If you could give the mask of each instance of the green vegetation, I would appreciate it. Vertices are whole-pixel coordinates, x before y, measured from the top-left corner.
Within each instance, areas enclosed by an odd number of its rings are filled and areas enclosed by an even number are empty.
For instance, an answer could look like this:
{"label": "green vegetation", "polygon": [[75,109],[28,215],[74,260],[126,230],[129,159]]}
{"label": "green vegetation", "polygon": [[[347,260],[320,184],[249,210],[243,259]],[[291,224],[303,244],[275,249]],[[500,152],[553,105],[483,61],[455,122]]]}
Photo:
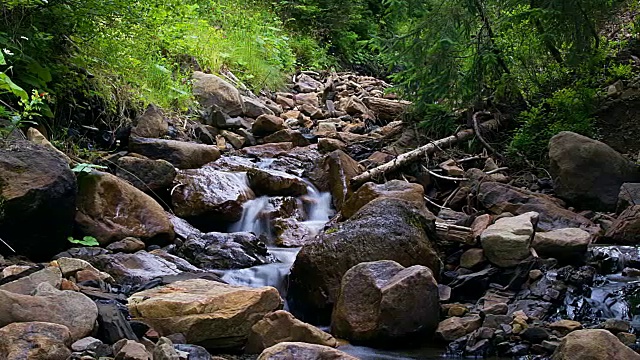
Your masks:
{"label": "green vegetation", "polygon": [[78,244],[84,246],[98,246],[100,245],[96,238],[91,236],[85,236],[81,239],[75,239],[71,236],[66,239],[71,243],[76,244]]}

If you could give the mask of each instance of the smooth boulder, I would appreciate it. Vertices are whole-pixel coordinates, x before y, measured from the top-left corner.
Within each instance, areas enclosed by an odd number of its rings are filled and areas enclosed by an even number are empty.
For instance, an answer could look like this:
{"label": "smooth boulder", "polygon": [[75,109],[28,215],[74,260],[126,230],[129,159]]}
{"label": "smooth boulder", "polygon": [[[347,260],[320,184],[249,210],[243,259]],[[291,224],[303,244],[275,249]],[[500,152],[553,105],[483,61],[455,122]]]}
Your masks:
{"label": "smooth boulder", "polygon": [[169,125],[165,118],[162,110],[158,107],[154,105],[150,105],[144,112],[144,113],[137,118],[135,124],[131,129],[131,133],[133,136],[149,138],[160,138],[168,133],[169,129]]}
{"label": "smooth boulder", "polygon": [[535,211],[517,216],[498,219],[495,223],[491,225],[480,235],[480,239],[486,258],[492,263],[500,267],[513,267],[531,256],[530,248],[538,215]]}
{"label": "smooth boulder", "polygon": [[620,214],[605,234],[604,238],[614,243],[626,245],[634,245],[640,243],[640,205],[635,205],[629,207]]}
{"label": "smooth boulder", "polygon": [[336,224],[325,230],[314,240],[304,245],[298,255],[291,271],[288,295],[289,303],[296,317],[314,323],[329,323],[332,306],[337,302],[342,276],[352,267],[362,262],[382,260],[393,260],[406,267],[420,265],[429,267],[435,274],[439,274],[441,263],[433,244],[435,218],[426,208],[398,199],[383,198],[374,200],[361,209],[347,221]]}
{"label": "smooth boulder", "polygon": [[572,205],[582,209],[609,211],[615,210],[620,188],[623,183],[640,181],[640,170],[637,166],[607,145],[599,141],[571,132],[564,131],[552,137],[549,143],[550,170],[554,183],[554,189],[557,196],[567,201]]}
{"label": "smooth boulder", "polygon": [[589,329],[587,330],[577,330],[570,333],[561,340],[560,344],[551,357],[552,360],[600,360],[605,359],[628,360],[636,360],[640,359],[640,355],[622,343],[616,336],[605,330],[597,329]]}
{"label": "smooth boulder", "polygon": [[566,228],[554,230],[547,232],[537,232],[532,242],[532,246],[541,257],[551,257],[563,261],[575,262],[581,260],[587,251],[588,245],[593,241],[593,236],[589,233],[581,229],[573,228]]}
{"label": "smooth boulder", "polygon": [[76,224],[81,232],[92,236],[104,245],[129,237],[135,237],[146,242],[161,243],[167,243],[173,239],[175,235],[172,225],[164,210],[153,198],[121,179],[111,174],[93,170],[91,173],[81,175],[78,180],[78,188]]}
{"label": "smooth boulder", "polygon": [[68,359],[72,352],[68,348],[71,344],[71,334],[68,327],[63,325],[45,322],[24,322],[20,323],[13,323],[0,328],[0,358],[4,360],[64,360]]}
{"label": "smooth boulder", "polygon": [[[68,244],[67,238],[72,232],[75,213],[76,178],[64,158],[46,147],[34,144],[27,141],[14,141],[0,147],[0,237],[18,253],[36,260],[46,261],[53,255],[63,250]],[[1,254],[14,254],[3,244],[0,248]]]}
{"label": "smooth boulder", "polygon": [[440,309],[438,285],[430,269],[424,266],[416,265],[406,268],[394,261],[384,260],[380,261],[360,263],[346,272],[342,279],[340,293],[332,315],[332,333],[341,338],[377,346],[385,344],[396,344],[402,341],[414,340],[419,336],[427,336],[432,335],[438,325]]}
{"label": "smooth boulder", "polygon": [[319,189],[330,192],[332,196],[332,201],[336,209],[340,211],[345,201],[352,195],[351,187],[349,183],[352,178],[360,174],[364,171],[364,167],[341,150],[336,150],[324,156],[319,162],[318,165],[311,176]]}
{"label": "smooth boulder", "polygon": [[215,146],[174,140],[154,139],[131,136],[129,143],[129,151],[139,154],[151,159],[158,160],[165,160],[172,164],[179,169],[187,169],[198,168],[210,162],[212,162],[220,158],[220,150]]}
{"label": "smooth boulder", "polygon": [[192,264],[200,268],[207,269],[234,269],[243,268],[275,262],[276,260],[268,251],[266,245],[262,242],[252,233],[244,232],[228,233],[210,232],[212,233],[196,234],[190,235],[184,243],[176,250],[177,254],[187,260]]}
{"label": "smooth boulder", "polygon": [[366,183],[359,188],[354,194],[347,199],[342,208],[341,213],[343,218],[348,219],[365,205],[375,199],[384,197],[389,198],[396,198],[405,200],[419,205],[424,204],[424,189],[421,185],[400,180],[391,180],[382,184],[378,184],[371,182]]}
{"label": "smooth boulder", "polygon": [[258,360],[285,360],[294,359],[317,360],[357,360],[359,359],[339,350],[326,346],[314,344],[309,344],[301,342],[282,342],[266,349],[258,356]]}
{"label": "smooth boulder", "polygon": [[255,168],[248,171],[249,184],[257,195],[280,196],[298,196],[307,194],[308,185],[301,178],[281,171]]}
{"label": "smooth boulder", "polygon": [[202,279],[192,279],[178,282],[133,294],[128,300],[128,306],[132,316],[150,325],[162,336],[178,333],[184,334],[188,343],[214,349],[229,349],[242,347],[246,342],[252,326],[268,313],[282,308],[282,301],[277,290],[272,287],[253,288],[229,285]]}
{"label": "smooth boulder", "polygon": [[116,175],[125,180],[137,188],[145,192],[152,192],[170,189],[177,174],[175,167],[167,161],[163,160],[153,160],[144,158],[129,156],[125,156],[118,159],[117,164]]}
{"label": "smooth boulder", "polygon": [[243,101],[239,91],[232,84],[213,74],[207,74],[196,70],[193,74],[193,93],[202,107],[207,108],[216,107],[225,113],[231,116],[237,116],[243,114]]}

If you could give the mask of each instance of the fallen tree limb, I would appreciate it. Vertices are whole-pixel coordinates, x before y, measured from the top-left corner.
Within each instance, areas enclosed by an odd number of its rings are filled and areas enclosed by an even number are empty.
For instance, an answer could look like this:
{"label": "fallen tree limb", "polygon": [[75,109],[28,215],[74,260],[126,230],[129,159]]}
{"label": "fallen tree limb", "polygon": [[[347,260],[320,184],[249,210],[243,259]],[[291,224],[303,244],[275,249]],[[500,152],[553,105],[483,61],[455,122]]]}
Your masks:
{"label": "fallen tree limb", "polygon": [[482,135],[482,130],[479,125],[478,118],[479,115],[491,115],[491,113],[486,111],[481,111],[473,114],[472,119],[476,137],[477,137],[480,142],[491,154],[495,154],[499,159],[504,159],[503,155],[499,153],[486,141]]}
{"label": "fallen tree limb", "polygon": [[[470,138],[474,133],[474,129],[465,129],[455,134],[445,138],[434,141],[428,144],[403,154],[388,162],[375,168],[369,170],[351,179],[350,184],[354,190],[366,182],[376,179],[414,161],[419,159],[423,156],[439,150],[440,148],[452,145],[458,142]],[[480,130],[497,128],[498,124],[497,120],[493,119],[479,125]]]}

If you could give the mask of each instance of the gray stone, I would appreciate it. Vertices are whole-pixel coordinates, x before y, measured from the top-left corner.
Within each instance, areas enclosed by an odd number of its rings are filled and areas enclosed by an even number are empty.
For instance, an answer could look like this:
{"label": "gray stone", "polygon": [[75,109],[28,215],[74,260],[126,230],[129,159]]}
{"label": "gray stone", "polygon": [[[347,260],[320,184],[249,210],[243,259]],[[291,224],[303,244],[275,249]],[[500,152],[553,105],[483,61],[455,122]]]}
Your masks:
{"label": "gray stone", "polygon": [[534,234],[534,224],[537,220],[538,214],[534,212],[530,212],[518,216],[507,218],[498,219],[493,225],[491,225],[481,234],[480,239],[485,255],[490,262],[500,267],[510,267],[518,265],[520,262],[530,257],[530,246],[532,238]]}

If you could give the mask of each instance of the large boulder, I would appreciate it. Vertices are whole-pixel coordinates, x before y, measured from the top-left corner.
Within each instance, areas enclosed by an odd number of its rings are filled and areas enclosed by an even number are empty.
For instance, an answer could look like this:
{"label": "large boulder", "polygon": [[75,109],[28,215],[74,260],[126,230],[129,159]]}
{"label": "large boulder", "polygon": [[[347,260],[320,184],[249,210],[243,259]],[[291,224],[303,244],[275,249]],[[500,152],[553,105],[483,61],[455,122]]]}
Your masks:
{"label": "large boulder", "polygon": [[552,355],[552,360],[598,360],[605,359],[628,360],[636,360],[640,359],[640,355],[622,343],[617,337],[606,330],[598,329],[590,329],[588,330],[581,330],[573,331],[563,338],[560,344]]}
{"label": "large boulder", "polygon": [[87,336],[92,332],[99,313],[96,304],[84,294],[78,292],[57,290],[48,283],[42,283],[37,288],[33,296],[18,294],[6,291],[0,289],[0,327],[17,322],[29,322],[36,321],[47,322],[64,325],[71,331],[71,337],[74,341]]}
{"label": "large boulder", "polygon": [[435,218],[424,206],[420,207],[400,199],[383,198],[374,200],[361,209],[347,221],[336,224],[323,232],[313,241],[306,244],[299,253],[291,271],[288,297],[290,305],[297,317],[313,323],[328,323],[333,306],[337,300],[343,275],[352,267],[362,262],[382,260],[393,260],[406,267],[417,265],[427,266],[437,275],[440,271],[440,261],[432,242],[434,231]]}
{"label": "large boulder", "polygon": [[178,333],[184,334],[188,343],[215,349],[241,348],[246,342],[252,326],[268,313],[282,308],[282,301],[276,289],[271,287],[252,288],[228,285],[202,279],[191,279],[133,294],[128,300],[128,306],[132,316],[148,324],[162,336]]}
{"label": "large boulder", "polygon": [[245,173],[234,173],[215,170],[211,165],[202,168],[185,170],[180,171],[175,179],[182,185],[177,187],[172,194],[172,201],[176,215],[189,220],[205,229],[217,222],[229,223],[241,220],[243,203],[255,197],[254,193],[248,186],[248,181]]}
{"label": "large boulder", "polygon": [[117,160],[118,166],[116,170],[116,175],[121,178],[127,181],[134,186],[139,189],[146,192],[153,191],[158,191],[170,188],[177,174],[175,167],[170,163],[164,160],[153,160],[139,157],[125,156]]}
{"label": "large boulder", "polygon": [[311,325],[297,319],[287,311],[279,310],[268,314],[254,325],[251,329],[245,349],[245,353],[261,353],[264,349],[283,342],[300,342],[336,347],[338,343],[334,337],[327,333]]}
{"label": "large boulder", "polygon": [[[76,178],[63,158],[47,148],[24,141],[17,141],[0,148],[0,237],[19,254],[27,256],[35,260],[45,261],[68,245],[67,237],[71,234],[75,212]],[[0,253],[13,254],[3,244],[0,248]]]}
{"label": "large boulder", "polygon": [[216,75],[196,71],[193,74],[193,93],[204,108],[216,107],[231,116],[237,116],[243,114],[243,101],[239,92],[234,86]]}
{"label": "large boulder", "polygon": [[538,214],[534,212],[530,212],[518,216],[501,218],[491,225],[480,235],[480,239],[485,255],[490,262],[500,267],[512,267],[517,265],[522,261],[531,256],[530,249]]}
{"label": "large boulder", "polygon": [[142,155],[151,159],[162,160],[166,160],[178,168],[185,169],[198,168],[210,162],[217,160],[220,156],[220,151],[216,146],[210,145],[171,140],[144,138],[131,136],[129,143],[129,151]]}
{"label": "large boulder", "polygon": [[277,360],[294,359],[317,360],[357,360],[359,359],[339,350],[326,346],[301,342],[282,342],[266,349],[259,355],[258,360]]}
{"label": "large boulder", "polygon": [[607,211],[615,210],[620,187],[625,182],[635,182],[640,181],[640,172],[638,166],[625,158],[606,144],[572,132],[564,131],[554,136],[549,143],[550,171],[554,181],[554,188],[557,196],[567,201],[572,205],[583,209]]}
{"label": "large boulder", "polygon": [[341,213],[343,218],[347,219],[354,215],[358,210],[371,201],[377,198],[396,198],[408,201],[420,206],[424,204],[424,189],[422,185],[399,180],[392,180],[382,184],[378,184],[371,182],[366,183],[359,188],[354,194],[347,199],[342,208]]}
{"label": "large boulder", "polygon": [[607,240],[618,244],[633,245],[640,243],[640,205],[635,205],[628,208],[622,212],[607,231],[604,236]]}
{"label": "large boulder", "polygon": [[148,138],[159,138],[167,134],[169,130],[169,126],[161,109],[154,105],[150,105],[145,111],[145,112],[136,119],[136,124],[131,130],[131,134],[134,136]]}
{"label": "large boulder", "polygon": [[182,246],[177,249],[177,254],[186,259],[195,266],[205,269],[234,269],[243,268],[275,262],[275,258],[267,251],[266,245],[259,240],[253,233],[244,232],[232,233],[226,233],[213,232],[202,234],[194,234],[189,236]]}
{"label": "large boulder", "polygon": [[257,118],[262,115],[266,114],[267,115],[274,115],[273,111],[258,99],[244,96],[241,96],[243,103],[244,111],[244,115],[245,115],[251,118]]}
{"label": "large boulder", "polygon": [[483,182],[478,186],[477,197],[481,204],[490,211],[495,214],[509,213],[518,215],[533,211],[539,213],[539,219],[537,225],[538,230],[548,231],[565,228],[579,228],[594,234],[600,232],[600,227],[596,225],[588,219],[581,215],[564,208],[561,201],[547,195],[532,192],[509,185],[496,182]]}
{"label": "large boulder", "polygon": [[[4,283],[0,286],[0,290],[2,290],[25,295],[31,295],[37,288],[40,283],[47,283],[56,288],[60,288],[62,281],[62,275],[63,277],[60,267],[50,266],[25,276],[19,275],[22,276],[15,280]],[[11,279],[5,276],[2,281],[9,281]]]}
{"label": "large boulder", "polygon": [[298,196],[307,194],[307,190],[308,186],[303,179],[293,175],[281,171],[255,168],[248,171],[249,182],[252,189],[257,195],[280,196]]}
{"label": "large boulder", "polygon": [[324,156],[312,174],[312,179],[321,191],[330,191],[333,203],[336,209],[340,210],[347,199],[351,196],[352,192],[349,183],[352,178],[360,174],[364,171],[364,167],[341,150],[336,150]]}
{"label": "large boulder", "polygon": [[6,360],[65,360],[69,358],[72,352],[68,348],[71,344],[71,334],[68,327],[63,325],[45,322],[25,322],[21,323],[13,323],[0,328],[0,358]]}
{"label": "large boulder", "polygon": [[394,261],[381,261],[360,263],[347,271],[342,279],[340,294],[332,315],[332,334],[356,342],[361,342],[379,346],[383,344],[392,344],[402,341],[414,340],[419,336],[431,336],[438,325],[440,311],[438,286],[430,269],[424,266],[417,265],[406,268]]}
{"label": "large boulder", "polygon": [[258,117],[255,121],[252,126],[252,131],[254,135],[258,136],[262,136],[274,133],[285,128],[284,121],[283,119],[277,116],[273,115],[266,115],[266,114]]}
{"label": "large boulder", "polygon": [[636,205],[640,205],[640,183],[625,183],[621,186],[618,198],[616,212],[621,213],[630,206]]}
{"label": "large boulder", "polygon": [[173,227],[164,210],[153,198],[121,179],[111,174],[93,170],[91,173],[83,174],[78,178],[78,190],[76,224],[81,232],[93,236],[103,245],[129,237],[135,237],[147,242],[166,243],[174,239]]}
{"label": "large boulder", "polygon": [[532,243],[532,247],[536,250],[537,254],[543,257],[552,257],[562,261],[573,262],[580,261],[587,251],[588,245],[593,241],[593,236],[589,233],[581,229],[571,228],[559,229],[548,232],[537,232]]}

